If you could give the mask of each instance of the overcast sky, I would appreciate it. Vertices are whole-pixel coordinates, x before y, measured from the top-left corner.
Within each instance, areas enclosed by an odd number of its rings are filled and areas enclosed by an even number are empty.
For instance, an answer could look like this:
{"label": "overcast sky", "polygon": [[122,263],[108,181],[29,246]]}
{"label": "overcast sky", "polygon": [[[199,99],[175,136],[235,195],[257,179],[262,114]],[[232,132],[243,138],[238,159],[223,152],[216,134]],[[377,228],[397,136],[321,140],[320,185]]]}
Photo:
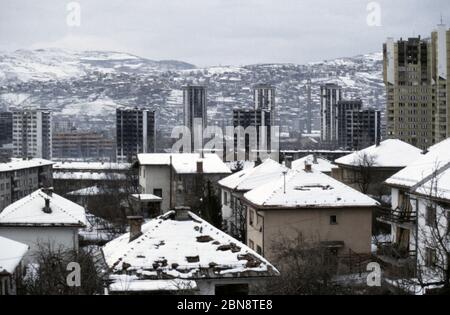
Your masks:
{"label": "overcast sky", "polygon": [[404,37],[421,34],[426,37],[439,22],[442,12],[445,23],[450,24],[450,0],[378,0],[381,10],[381,26],[368,26],[367,21],[367,4],[373,1],[359,0],[78,0],[81,10],[81,26],[69,27],[66,21],[68,13],[66,6],[70,0],[0,0],[0,50],[9,51],[24,48],[58,47],[85,50],[110,50],[125,51],[155,60],[174,59],[190,62],[199,66],[214,65],[240,65],[258,63],[302,63],[378,51],[387,37]]}

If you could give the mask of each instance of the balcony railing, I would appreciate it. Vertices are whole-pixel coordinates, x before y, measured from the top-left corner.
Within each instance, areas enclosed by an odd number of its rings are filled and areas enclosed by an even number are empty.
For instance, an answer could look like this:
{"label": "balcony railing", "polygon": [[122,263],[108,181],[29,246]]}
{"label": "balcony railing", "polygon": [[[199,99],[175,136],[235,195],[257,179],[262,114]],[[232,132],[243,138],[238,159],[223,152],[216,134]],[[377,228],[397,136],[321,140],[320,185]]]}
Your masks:
{"label": "balcony railing", "polygon": [[396,208],[395,210],[389,209],[385,208],[387,209],[382,209],[379,218],[379,220],[384,221],[391,223],[404,224],[414,224],[417,220],[417,214],[416,212],[411,210],[412,209],[400,208]]}

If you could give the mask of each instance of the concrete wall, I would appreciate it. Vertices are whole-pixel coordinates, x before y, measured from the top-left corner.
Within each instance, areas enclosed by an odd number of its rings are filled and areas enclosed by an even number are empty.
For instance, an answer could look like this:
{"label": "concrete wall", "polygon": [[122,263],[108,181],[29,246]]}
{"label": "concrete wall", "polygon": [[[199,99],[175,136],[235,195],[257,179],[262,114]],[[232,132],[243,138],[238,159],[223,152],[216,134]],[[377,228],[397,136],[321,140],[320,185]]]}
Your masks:
{"label": "concrete wall", "polygon": [[41,244],[50,243],[55,249],[61,246],[69,250],[78,250],[78,228],[70,227],[0,227],[0,236],[2,236],[28,245],[30,248],[24,259],[25,263],[31,261],[33,254],[35,254],[38,249],[38,245]]}
{"label": "concrete wall", "polygon": [[139,184],[143,193],[153,194],[155,189],[162,189],[162,195],[161,212],[167,212],[170,208],[170,166],[140,166],[139,180]]}
{"label": "concrete wall", "polygon": [[[258,213],[259,220],[255,213],[252,226],[250,223],[252,207],[249,207],[247,221],[247,244],[253,242],[255,250],[259,245],[263,250],[263,255],[270,260],[274,241],[280,241],[283,237],[288,238],[296,238],[301,233],[305,239],[313,242],[326,241],[343,241],[345,246],[340,251],[345,254],[350,249],[358,253],[370,253],[371,249],[372,219],[372,209],[368,208],[328,209],[309,209],[287,210],[262,211]],[[337,215],[337,224],[334,225],[330,224],[330,216]]]}

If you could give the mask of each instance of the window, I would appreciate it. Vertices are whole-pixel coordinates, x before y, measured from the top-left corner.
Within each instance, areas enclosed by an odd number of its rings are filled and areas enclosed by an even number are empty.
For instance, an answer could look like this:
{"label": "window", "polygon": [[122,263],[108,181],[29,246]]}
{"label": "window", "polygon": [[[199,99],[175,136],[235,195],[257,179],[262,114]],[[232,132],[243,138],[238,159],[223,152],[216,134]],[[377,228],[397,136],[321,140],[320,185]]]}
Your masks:
{"label": "window", "polygon": [[228,194],[225,190],[224,192],[224,204],[227,205],[228,205]]}
{"label": "window", "polygon": [[155,188],[153,191],[153,193],[154,195],[159,197],[162,198],[162,189],[158,188]]}
{"label": "window", "polygon": [[249,223],[252,227],[254,222],[254,217],[255,213],[254,210],[250,210],[249,221]]}
{"label": "window", "polygon": [[436,264],[436,250],[431,248],[426,247],[426,254],[425,261],[426,259],[425,263],[427,267],[434,267]]}
{"label": "window", "polygon": [[249,246],[253,251],[254,249],[254,242],[251,240],[249,240]]}
{"label": "window", "polygon": [[426,207],[426,225],[430,227],[435,227],[436,225],[436,209],[434,206],[430,205]]}
{"label": "window", "polygon": [[258,244],[256,250],[259,255],[262,255],[262,249]]}
{"label": "window", "polygon": [[338,224],[337,220],[337,216],[335,215],[331,215],[330,218],[330,225],[336,225]]}

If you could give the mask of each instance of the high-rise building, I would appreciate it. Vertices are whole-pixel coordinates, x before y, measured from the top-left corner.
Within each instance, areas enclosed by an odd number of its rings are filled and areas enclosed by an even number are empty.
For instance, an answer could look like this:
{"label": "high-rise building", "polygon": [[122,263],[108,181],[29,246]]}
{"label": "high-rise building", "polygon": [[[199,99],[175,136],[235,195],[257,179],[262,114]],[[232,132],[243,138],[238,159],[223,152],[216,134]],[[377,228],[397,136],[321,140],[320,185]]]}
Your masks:
{"label": "high-rise building", "polygon": [[207,125],[207,90],[205,86],[197,85],[188,85],[183,88],[184,124],[191,132],[191,152],[203,150],[203,132]]}
{"label": "high-rise building", "polygon": [[44,109],[31,109],[15,110],[13,112],[13,156],[21,158],[35,158],[52,159],[52,115],[51,111]]}
{"label": "high-rise building", "polygon": [[120,108],[116,110],[116,130],[117,152],[117,162],[128,162],[133,160],[140,153],[154,153],[155,151],[156,138],[155,121],[155,113],[156,112],[137,108]]}
{"label": "high-rise building", "polygon": [[343,147],[350,150],[360,150],[380,142],[381,138],[381,113],[379,110],[371,109],[354,109],[345,111],[345,132],[343,136]]}
{"label": "high-rise building", "polygon": [[[275,125],[275,113],[276,109],[275,98],[275,87],[265,84],[260,84],[255,86],[254,87],[254,109],[233,109],[233,124],[234,128],[241,127],[245,129],[252,126],[256,128],[256,140],[257,150],[271,150],[272,138],[271,127]],[[245,135],[245,147],[246,157],[248,156],[250,148],[249,137],[251,135]],[[237,136],[235,136],[235,149],[237,149]],[[261,138],[261,131],[265,133],[264,138]]]}
{"label": "high-rise building", "polygon": [[114,161],[116,158],[114,147],[114,141],[105,137],[102,133],[94,132],[66,131],[68,132],[62,132],[54,133],[52,139],[53,158],[58,159],[76,159],[91,160],[89,159],[101,160]]}
{"label": "high-rise building", "polygon": [[13,121],[13,116],[12,112],[0,112],[0,147],[4,146],[3,145],[12,143],[12,133],[13,127],[12,129]]}
{"label": "high-rise building", "polygon": [[306,89],[307,87],[307,116],[306,129],[308,134],[311,134],[312,132],[312,108],[311,89],[311,79],[308,79]]}
{"label": "high-rise building", "polygon": [[275,109],[275,87],[272,86],[268,84],[258,84],[253,87],[253,91],[254,109],[257,110],[261,109],[262,110],[267,110],[271,111]]}
{"label": "high-rise building", "polygon": [[321,117],[321,139],[323,143],[330,144],[336,144],[338,140],[338,104],[342,99],[342,88],[338,85],[329,83],[321,86],[321,105],[320,109]]}
{"label": "high-rise building", "polygon": [[396,41],[390,37],[383,46],[384,62],[384,80],[387,92],[386,125],[387,137],[400,139],[418,147],[425,148],[450,136],[450,130],[449,126],[450,116],[449,100],[450,88],[447,82],[447,76],[450,70],[450,30],[447,30],[445,25],[439,25],[437,31],[433,32],[430,39],[423,39],[419,37]]}
{"label": "high-rise building", "polygon": [[354,110],[361,110],[362,106],[362,100],[342,100],[337,103],[335,114],[336,112],[335,120],[333,124],[337,130],[337,137],[334,142],[341,147],[345,147],[347,145],[346,140],[347,125],[346,124],[347,120],[346,119],[346,112]]}

